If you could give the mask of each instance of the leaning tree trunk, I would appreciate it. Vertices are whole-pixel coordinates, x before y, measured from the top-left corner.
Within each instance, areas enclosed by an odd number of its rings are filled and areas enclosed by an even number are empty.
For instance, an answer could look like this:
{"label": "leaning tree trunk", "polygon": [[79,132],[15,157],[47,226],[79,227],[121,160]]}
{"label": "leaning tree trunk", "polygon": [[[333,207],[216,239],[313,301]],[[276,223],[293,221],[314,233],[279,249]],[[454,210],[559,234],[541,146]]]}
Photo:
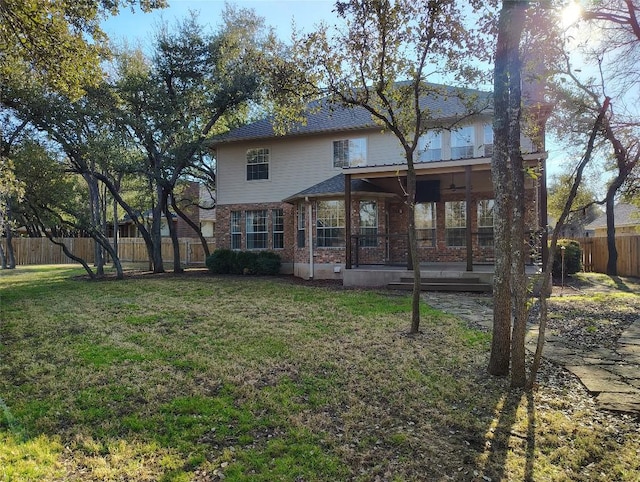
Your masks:
{"label": "leaning tree trunk", "polygon": [[[100,199],[97,179],[89,173],[85,173],[83,176],[89,188],[89,203],[91,211],[91,222],[93,229],[99,230],[102,225],[102,219],[100,205]],[[104,259],[102,247],[98,243],[94,243],[95,260],[95,264],[98,276],[104,276]]]}
{"label": "leaning tree trunk", "polygon": [[178,236],[176,227],[174,225],[172,219],[172,215],[169,207],[166,196],[163,202],[164,206],[164,214],[169,226],[169,231],[172,243],[173,251],[173,257],[174,273],[180,273],[184,271],[181,265],[181,256]]}
{"label": "leaning tree trunk", "polygon": [[182,219],[195,231],[199,238],[204,252],[204,256],[206,260],[210,256],[210,252],[206,238],[203,236],[202,231],[199,226],[194,223],[178,206],[175,200],[175,197],[171,193],[171,205],[174,210],[178,216]]}
{"label": "leaning tree trunk", "polygon": [[[585,153],[576,170],[576,175],[572,186],[562,212],[553,231],[549,251],[554,254],[556,248],[559,235],[569,214],[582,179],[584,169],[590,161],[598,132],[600,131],[605,114],[609,106],[610,99],[607,97],[594,124],[587,146]],[[528,381],[526,386],[529,390],[533,388],[541,362],[541,358],[545,340],[545,335],[548,316],[548,298],[551,294],[552,288],[552,278],[553,256],[549,256],[546,260],[543,272],[542,284],[540,291],[540,304],[538,338]]]}
{"label": "leaning tree trunk", "polygon": [[7,263],[5,252],[2,241],[0,239],[0,268],[2,269],[6,269],[8,268]]}

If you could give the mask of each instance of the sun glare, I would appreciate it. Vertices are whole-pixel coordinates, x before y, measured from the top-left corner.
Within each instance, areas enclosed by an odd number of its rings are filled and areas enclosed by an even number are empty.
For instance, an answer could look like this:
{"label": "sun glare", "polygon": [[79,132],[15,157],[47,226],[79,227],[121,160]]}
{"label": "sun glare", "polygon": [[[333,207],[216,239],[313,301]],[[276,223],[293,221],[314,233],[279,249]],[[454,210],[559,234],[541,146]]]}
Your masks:
{"label": "sun glare", "polygon": [[571,26],[579,20],[582,14],[582,8],[581,4],[577,1],[570,1],[563,9],[561,13],[561,24],[563,28],[567,28]]}

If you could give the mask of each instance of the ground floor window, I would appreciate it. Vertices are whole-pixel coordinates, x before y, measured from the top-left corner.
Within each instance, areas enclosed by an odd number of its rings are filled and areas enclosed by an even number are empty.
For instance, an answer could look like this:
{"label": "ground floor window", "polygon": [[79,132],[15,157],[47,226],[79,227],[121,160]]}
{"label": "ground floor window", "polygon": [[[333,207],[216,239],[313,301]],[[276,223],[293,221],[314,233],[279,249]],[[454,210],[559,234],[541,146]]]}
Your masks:
{"label": "ground floor window", "polygon": [[241,211],[231,211],[230,216],[230,222],[231,244],[231,249],[237,250],[241,249]]}
{"label": "ground floor window", "polygon": [[435,203],[431,202],[426,203],[417,203],[415,206],[415,223],[417,239],[422,246],[434,247],[436,244],[436,214]]}
{"label": "ground floor window", "polygon": [[257,210],[255,211],[246,211],[245,215],[246,217],[246,249],[266,249],[267,247],[268,232],[267,223],[267,210]]}
{"label": "ground floor window", "polygon": [[494,202],[493,198],[488,200],[479,200],[477,206],[478,243],[479,246],[484,247],[494,247]]}
{"label": "ground floor window", "polygon": [[306,232],[305,208],[303,204],[298,205],[297,226],[297,248],[305,248]]}
{"label": "ground floor window", "polygon": [[344,202],[340,200],[330,200],[328,201],[318,201],[316,207],[316,220],[317,242],[317,247],[344,247],[344,241],[345,217]]}
{"label": "ground floor window", "polygon": [[445,242],[448,247],[462,247],[466,245],[466,201],[452,201],[445,203]]}
{"label": "ground floor window", "polygon": [[272,223],[273,237],[272,241],[273,245],[273,249],[284,249],[284,214],[283,209],[276,209],[272,211]]}
{"label": "ground floor window", "polygon": [[376,201],[360,201],[360,207],[359,211],[360,215],[360,232],[359,245],[362,247],[376,247],[378,244],[377,233],[378,235],[378,210]]}

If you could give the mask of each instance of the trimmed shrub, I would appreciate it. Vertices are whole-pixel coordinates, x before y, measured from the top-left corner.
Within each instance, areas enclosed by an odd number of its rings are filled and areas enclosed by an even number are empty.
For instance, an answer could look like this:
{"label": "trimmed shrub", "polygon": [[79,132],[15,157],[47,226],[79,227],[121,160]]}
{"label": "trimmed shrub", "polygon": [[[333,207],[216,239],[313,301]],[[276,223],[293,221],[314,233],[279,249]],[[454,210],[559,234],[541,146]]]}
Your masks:
{"label": "trimmed shrub", "polygon": [[210,272],[214,274],[231,274],[236,272],[237,257],[236,252],[228,249],[224,249],[217,249],[206,259],[205,263]]}
{"label": "trimmed shrub", "polygon": [[257,261],[258,257],[258,253],[254,251],[237,251],[235,274],[257,274],[256,271]]}
{"label": "trimmed shrub", "polygon": [[280,269],[281,265],[281,259],[279,255],[273,252],[263,251],[258,254],[256,264],[256,274],[261,275],[275,275],[279,274]]}
{"label": "trimmed shrub", "polygon": [[561,247],[565,246],[564,262],[565,260],[564,275],[570,275],[579,272],[582,268],[582,251],[580,245],[577,241],[569,239],[559,239],[557,243],[556,249],[553,254],[554,258],[552,272],[554,278],[562,278],[562,252]]}
{"label": "trimmed shrub", "polygon": [[281,263],[281,259],[278,254],[268,251],[234,251],[222,248],[214,251],[206,260],[206,265],[210,272],[214,274],[275,275],[279,274]]}

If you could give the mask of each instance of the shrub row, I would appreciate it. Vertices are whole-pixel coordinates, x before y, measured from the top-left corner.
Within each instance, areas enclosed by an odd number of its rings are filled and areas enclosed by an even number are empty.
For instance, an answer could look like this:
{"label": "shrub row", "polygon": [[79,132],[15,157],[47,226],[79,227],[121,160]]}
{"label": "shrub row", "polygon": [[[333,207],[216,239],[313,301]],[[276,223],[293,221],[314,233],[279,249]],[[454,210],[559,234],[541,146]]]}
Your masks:
{"label": "shrub row", "polygon": [[281,265],[281,260],[278,254],[268,251],[235,251],[227,249],[216,249],[206,260],[206,265],[210,272],[214,274],[232,274],[275,275],[279,273]]}

